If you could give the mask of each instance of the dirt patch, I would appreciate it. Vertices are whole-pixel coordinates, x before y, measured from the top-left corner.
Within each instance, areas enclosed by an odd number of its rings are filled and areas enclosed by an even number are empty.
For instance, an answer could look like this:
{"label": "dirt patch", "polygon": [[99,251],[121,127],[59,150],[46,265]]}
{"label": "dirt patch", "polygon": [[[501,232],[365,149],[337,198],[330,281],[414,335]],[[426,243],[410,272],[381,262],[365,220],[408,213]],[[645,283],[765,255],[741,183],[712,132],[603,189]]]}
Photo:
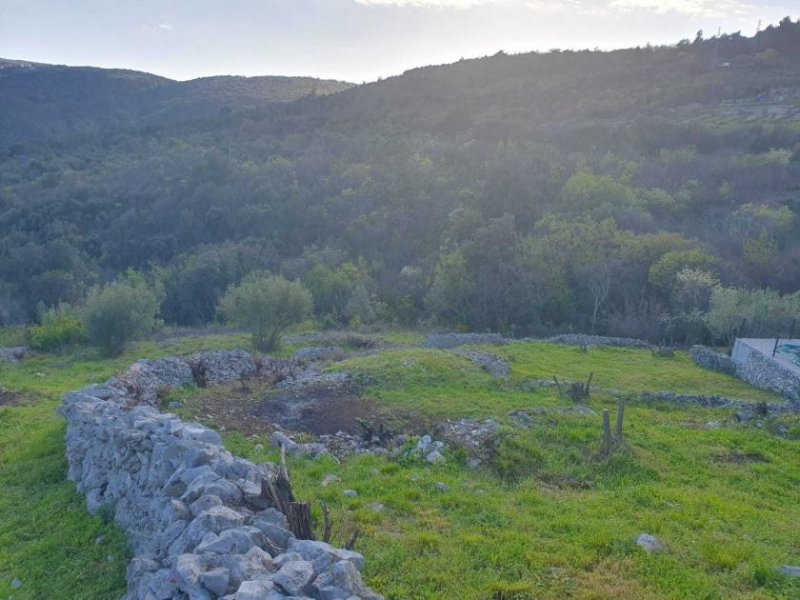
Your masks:
{"label": "dirt patch", "polygon": [[343,396],[324,391],[323,392],[288,396],[281,395],[263,400],[257,408],[256,415],[266,421],[279,424],[282,428],[294,431],[301,431],[317,435],[334,434],[341,430],[356,436],[362,431],[356,419],[371,421],[377,420],[378,412],[374,403],[352,395]]}
{"label": "dirt patch", "polygon": [[318,436],[335,434],[342,431],[354,436],[362,436],[368,427],[379,428],[395,433],[422,434],[430,430],[432,424],[429,420],[409,411],[382,405],[371,399],[360,397],[356,386],[305,385],[297,389],[275,389],[269,382],[250,380],[244,383],[208,388],[208,394],[187,399],[182,413],[191,418],[211,423],[225,431],[237,431],[247,436],[271,434],[278,427],[289,432],[300,432]]}
{"label": "dirt patch", "polygon": [[425,429],[428,424],[416,414],[382,406],[370,399],[361,398],[351,390],[331,390],[326,388],[318,389],[311,388],[288,393],[269,395],[260,402],[255,414],[261,419],[267,422],[276,423],[286,430],[303,432],[315,435],[333,435],[340,431],[353,435],[362,435],[365,431],[365,425],[377,428],[381,423],[387,429],[397,433],[417,433]]}
{"label": "dirt patch", "polygon": [[554,474],[541,474],[538,479],[546,485],[560,489],[583,490],[588,490],[593,489],[594,485],[592,482],[572,477],[568,475]]}
{"label": "dirt patch", "polygon": [[18,406],[26,403],[26,397],[22,394],[6,390],[0,389],[0,406]]}
{"label": "dirt patch", "polygon": [[712,457],[712,461],[716,463],[731,464],[739,464],[762,463],[769,462],[768,459],[759,453],[743,453],[734,451],[729,453],[716,455]]}

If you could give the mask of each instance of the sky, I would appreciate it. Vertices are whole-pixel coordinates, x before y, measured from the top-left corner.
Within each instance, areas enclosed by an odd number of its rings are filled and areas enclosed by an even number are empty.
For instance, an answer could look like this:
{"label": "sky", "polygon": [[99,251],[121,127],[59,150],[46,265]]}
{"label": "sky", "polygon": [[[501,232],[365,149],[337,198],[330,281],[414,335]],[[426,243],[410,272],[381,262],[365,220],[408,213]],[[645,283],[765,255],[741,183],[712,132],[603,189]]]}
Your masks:
{"label": "sky", "polygon": [[501,50],[510,53],[564,49],[609,49],[651,44],[673,44],[703,29],[707,38],[719,32],[750,34],[787,16],[800,19],[800,2],[795,0],[0,0],[0,57],[58,64],[130,68],[182,80],[211,75],[305,75],[359,82],[397,75],[410,68],[493,54]]}

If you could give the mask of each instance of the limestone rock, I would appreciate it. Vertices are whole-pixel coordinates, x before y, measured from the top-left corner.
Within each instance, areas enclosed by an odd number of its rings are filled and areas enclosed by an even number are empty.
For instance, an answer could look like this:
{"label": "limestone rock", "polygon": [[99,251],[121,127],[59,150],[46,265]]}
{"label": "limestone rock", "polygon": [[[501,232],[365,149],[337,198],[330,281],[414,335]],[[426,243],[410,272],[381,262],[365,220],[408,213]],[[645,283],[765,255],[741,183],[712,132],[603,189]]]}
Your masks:
{"label": "limestone rock", "polygon": [[663,551],[666,549],[663,543],[658,538],[646,533],[641,533],[636,540],[636,544],[648,554],[651,554]]}

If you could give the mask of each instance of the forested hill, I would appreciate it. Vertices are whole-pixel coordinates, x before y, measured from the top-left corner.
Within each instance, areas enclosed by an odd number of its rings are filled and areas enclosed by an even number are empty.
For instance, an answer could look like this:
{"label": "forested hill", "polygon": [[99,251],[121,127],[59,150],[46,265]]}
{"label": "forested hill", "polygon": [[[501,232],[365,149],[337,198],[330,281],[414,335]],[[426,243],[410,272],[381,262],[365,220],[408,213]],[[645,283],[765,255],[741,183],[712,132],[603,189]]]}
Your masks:
{"label": "forested hill", "polygon": [[[230,110],[209,109],[209,118],[177,122],[170,113],[235,93],[236,78],[180,83],[183,92],[171,97],[175,84],[150,76],[119,71],[108,97],[121,98],[113,112],[94,111],[80,95],[45,102],[35,110],[58,120],[63,111],[94,113],[107,124],[95,134],[7,148],[0,166],[0,319],[38,318],[44,308],[63,302],[80,303],[87,289],[133,266],[163,286],[162,318],[185,325],[213,320],[219,294],[255,268],[299,278],[313,291],[318,318],[329,323],[432,319],[446,326],[522,332],[574,329],[690,341],[727,335],[705,319],[714,295],[729,294],[730,324],[757,310],[744,290],[768,287],[787,295],[800,289],[800,24],[787,19],[751,38],[735,35],[685,41],[671,47],[495,56],[411,71],[401,76],[335,93],[257,107],[229,102]],[[0,105],[0,121],[8,122],[10,108],[24,116],[29,97],[4,85],[0,69],[0,94],[15,98]],[[159,109],[139,116],[132,99],[157,97]],[[47,82],[58,81],[64,73],[48,68],[38,73]],[[86,69],[85,77],[113,77],[109,72]],[[768,314],[786,317],[777,299]]]}
{"label": "forested hill", "polygon": [[181,82],[145,73],[127,70],[60,66],[0,59],[0,148],[19,143],[50,140],[138,124],[158,125],[203,118],[215,118],[223,111],[250,109],[277,102],[289,102],[305,96],[337,92],[351,87],[348,83],[303,77],[210,77]]}

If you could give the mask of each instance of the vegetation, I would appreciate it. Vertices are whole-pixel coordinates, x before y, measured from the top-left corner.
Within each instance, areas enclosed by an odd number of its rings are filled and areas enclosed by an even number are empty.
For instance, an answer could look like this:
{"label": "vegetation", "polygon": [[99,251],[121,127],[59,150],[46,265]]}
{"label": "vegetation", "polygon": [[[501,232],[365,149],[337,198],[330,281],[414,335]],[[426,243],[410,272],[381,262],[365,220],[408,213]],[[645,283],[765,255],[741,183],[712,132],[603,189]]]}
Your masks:
{"label": "vegetation", "polygon": [[89,292],[84,309],[84,319],[89,343],[99,348],[108,356],[119,356],[128,342],[146,337],[157,327],[158,297],[140,274],[130,271],[116,281],[93,289]]}
{"label": "vegetation", "polygon": [[[765,298],[794,294],[799,287],[797,182],[800,178],[798,112],[800,23],[787,19],[749,39],[735,34],[608,53],[585,51],[500,55],[411,71],[398,77],[336,93],[259,106],[233,100],[225,114],[184,111],[199,118],[184,124],[167,109],[155,121],[106,116],[103,133],[61,131],[57,140],[38,137],[40,143],[0,143],[0,323],[37,322],[43,307],[83,303],[87,290],[132,267],[152,274],[164,289],[161,318],[172,325],[201,325],[214,321],[221,296],[253,271],[268,271],[305,284],[313,294],[316,318],[326,326],[375,322],[409,325],[430,321],[451,328],[500,331],[522,335],[570,329],[686,343],[725,343],[731,331],[711,324],[705,299],[686,288],[714,280],[723,289],[770,289]],[[95,71],[92,76],[108,82],[119,110],[141,99],[140,88],[166,89],[174,84],[132,75],[121,89],[113,72]],[[779,317],[749,333],[785,335],[798,312],[781,310]],[[63,84],[72,71],[41,68],[25,76]],[[215,97],[229,86],[233,97],[253,82],[223,79],[213,82]],[[4,106],[27,106],[19,87],[3,85]],[[11,68],[3,70],[3,83],[24,75]],[[750,309],[737,302],[739,324]]]}
{"label": "vegetation", "polygon": [[[737,34],[609,53],[587,51],[490,57],[411,71],[401,77],[353,88],[335,83],[215,79],[179,84],[144,74],[1,63],[0,170],[0,346],[30,345],[41,352],[0,370],[0,597],[116,598],[124,588],[125,543],[112,524],[85,514],[83,500],[65,478],[63,423],[54,413],[63,393],[109,377],[137,358],[246,345],[245,336],[172,336],[144,342],[160,325],[204,327],[219,317],[247,331],[256,350],[275,350],[282,332],[312,314],[321,327],[435,324],[455,329],[500,331],[518,337],[571,329],[685,344],[729,342],[735,335],[783,336],[800,313],[800,230],[798,184],[800,177],[800,23],[787,19],[749,39]],[[483,349],[508,361],[512,376],[497,380],[461,355],[419,348],[420,334],[403,331],[382,336],[383,342],[402,346],[350,358],[329,368],[353,372],[363,400],[421,427],[447,419],[496,417],[502,433],[491,459],[471,470],[466,449],[450,451],[445,465],[430,465],[413,452],[415,437],[398,457],[356,456],[342,461],[294,459],[291,468],[299,496],[329,505],[337,523],[361,529],[369,583],[389,598],[788,598],[800,595],[800,582],[780,576],[775,567],[797,563],[799,420],[791,416],[738,424],[728,412],[640,400],[644,391],[720,395],[759,402],[780,400],[727,376],[698,369],[680,351],[669,357],[633,349],[580,349],[528,341]],[[626,397],[625,444],[609,456],[600,452],[600,423],[540,380],[587,380],[596,386],[586,405],[596,415]],[[225,428],[229,448],[259,462],[276,459],[267,439]],[[199,389],[174,392],[185,416],[209,420]],[[645,530],[665,541],[667,552],[647,556],[633,542]],[[215,391],[249,410],[258,399],[241,387]],[[76,114],[75,125],[52,127],[57,109]],[[526,428],[508,416],[515,409],[530,413]],[[329,472],[342,478],[341,485],[319,486]]]}
{"label": "vegetation", "polygon": [[270,276],[254,274],[238,285],[230,288],[220,302],[220,310],[229,322],[250,331],[254,347],[265,352],[276,349],[280,340],[280,334],[291,325],[301,322],[311,310],[312,302],[311,294],[298,282],[291,282],[280,276]]}

